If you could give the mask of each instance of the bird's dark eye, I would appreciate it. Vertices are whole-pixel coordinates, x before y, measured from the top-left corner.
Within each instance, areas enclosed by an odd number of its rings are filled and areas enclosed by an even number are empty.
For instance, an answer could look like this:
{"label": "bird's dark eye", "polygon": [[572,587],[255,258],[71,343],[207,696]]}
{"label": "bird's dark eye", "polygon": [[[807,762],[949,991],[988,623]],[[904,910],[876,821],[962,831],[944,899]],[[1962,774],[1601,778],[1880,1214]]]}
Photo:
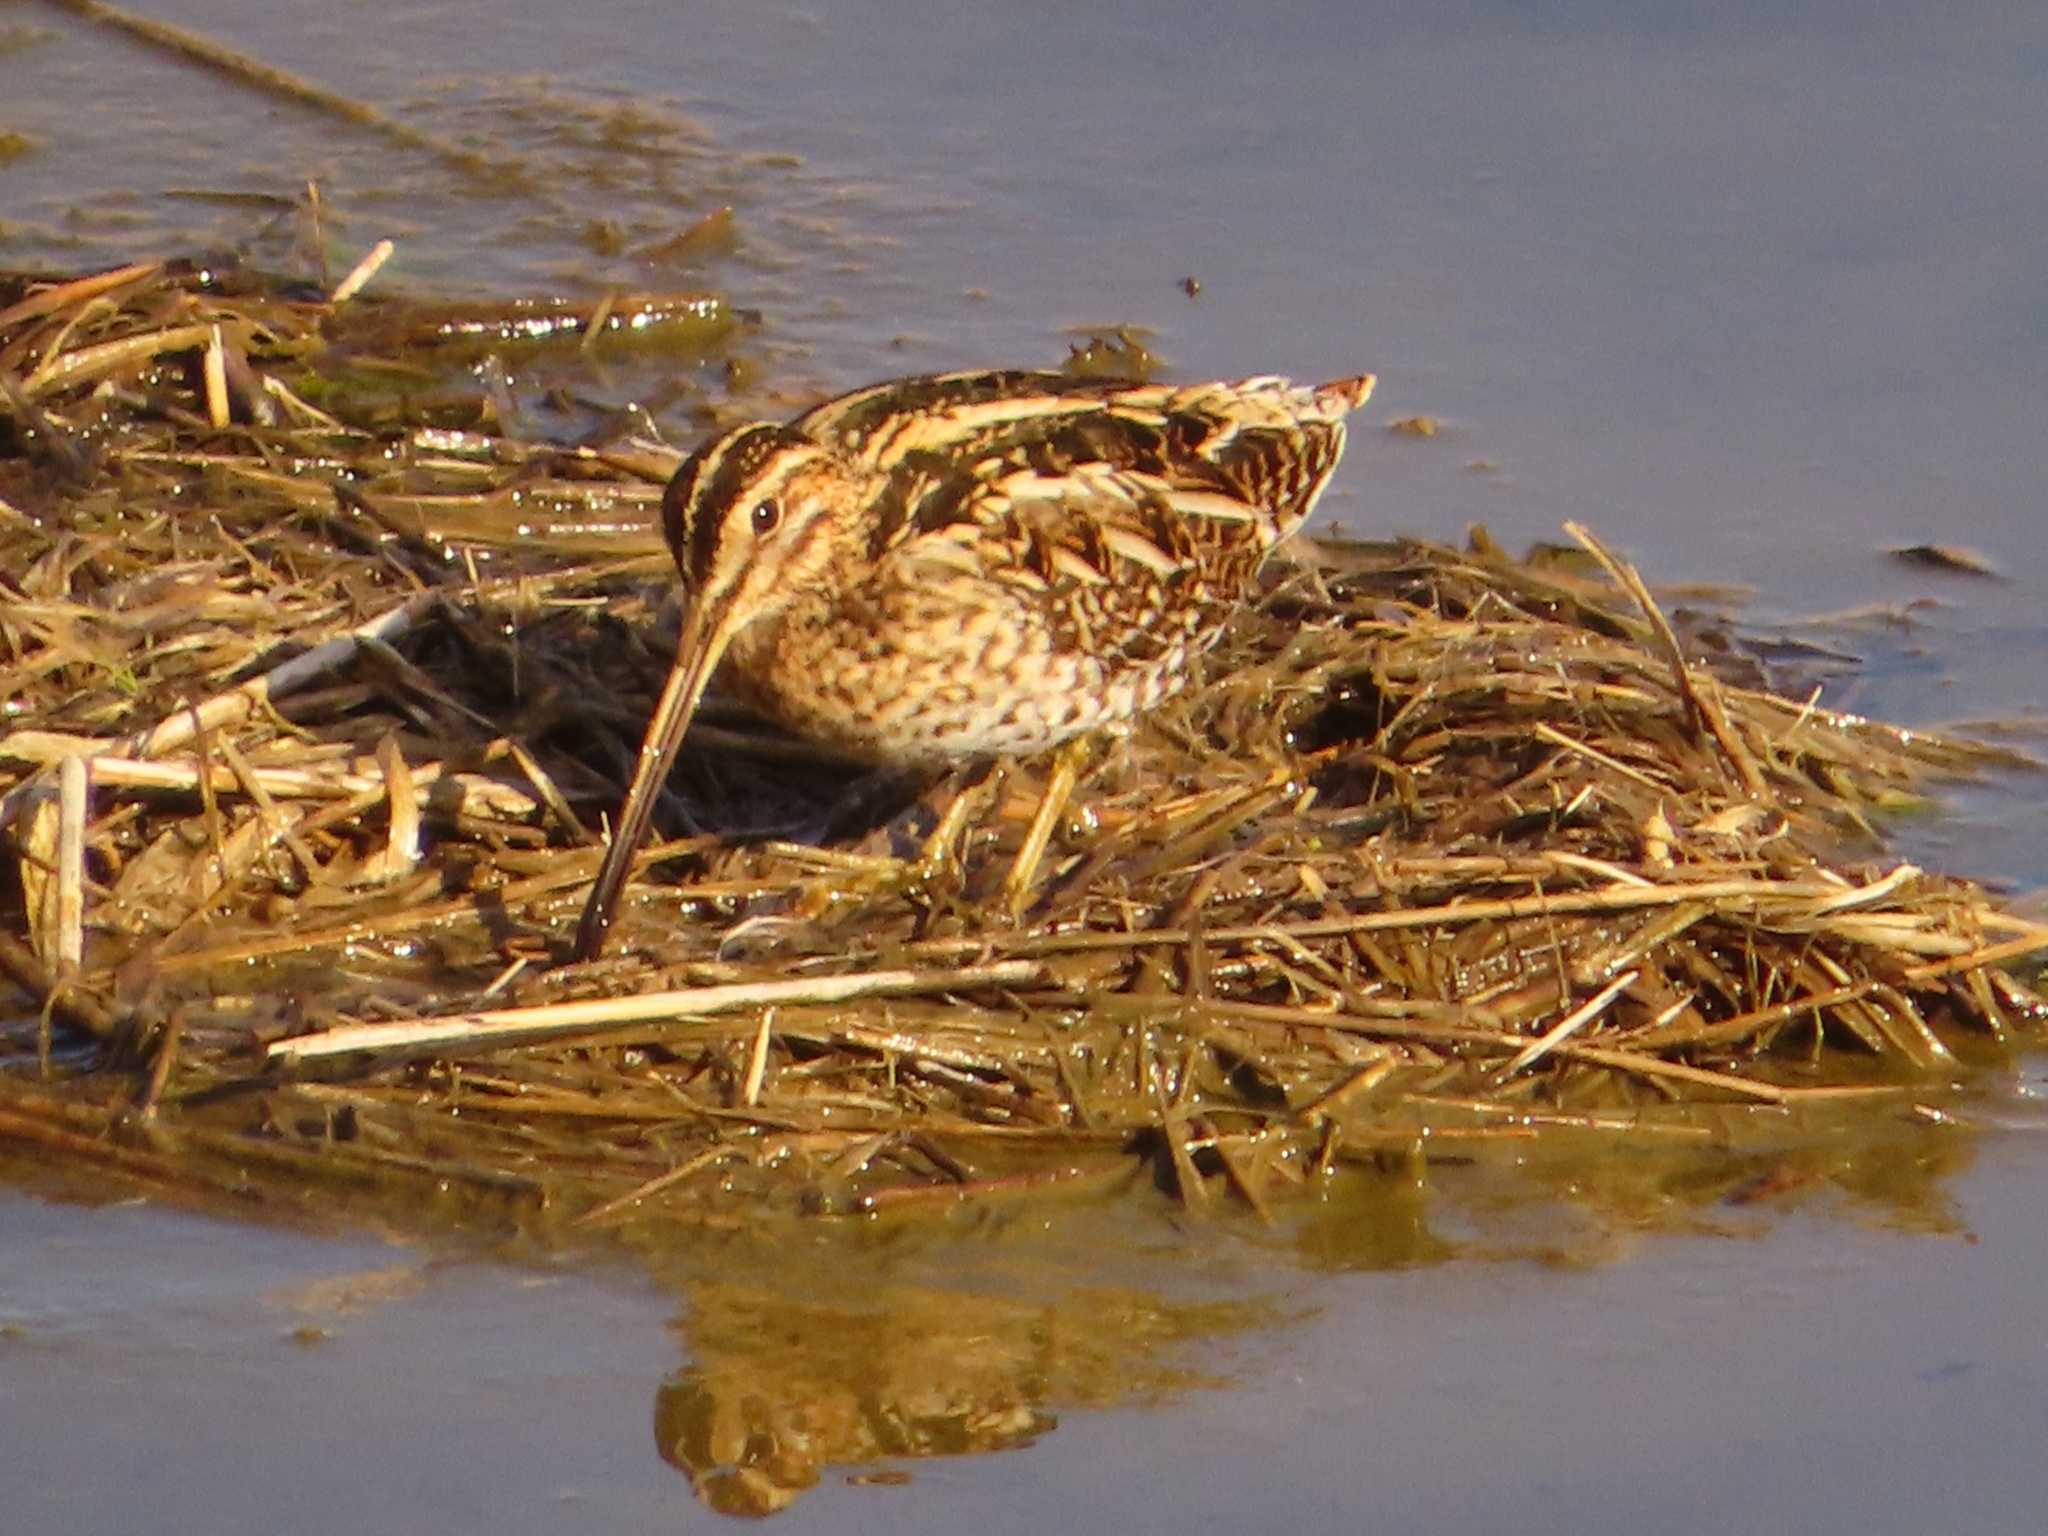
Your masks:
{"label": "bird's dark eye", "polygon": [[773,500],[764,500],[752,508],[751,520],[753,532],[758,536],[765,535],[773,531],[780,521],[781,511],[778,503]]}

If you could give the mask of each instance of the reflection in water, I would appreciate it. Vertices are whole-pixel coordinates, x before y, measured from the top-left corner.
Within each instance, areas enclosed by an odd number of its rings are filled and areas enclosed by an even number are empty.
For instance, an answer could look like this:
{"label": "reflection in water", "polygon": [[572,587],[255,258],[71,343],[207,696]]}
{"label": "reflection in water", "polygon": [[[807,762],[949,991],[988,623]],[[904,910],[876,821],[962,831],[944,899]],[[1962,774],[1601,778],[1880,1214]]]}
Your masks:
{"label": "reflection in water", "polygon": [[1039,1302],[932,1287],[888,1285],[842,1299],[795,1299],[768,1285],[726,1280],[693,1290],[685,1334],[696,1363],[671,1377],[656,1396],[655,1435],[661,1455],[686,1473],[705,1503],[727,1514],[773,1514],[815,1485],[828,1465],[857,1467],[887,1459],[970,1454],[1018,1448],[1057,1426],[1055,1408],[1100,1407],[1159,1398],[1194,1385],[1219,1383],[1176,1362],[1177,1346],[1242,1330],[1263,1318],[1259,1308],[1233,1303],[1169,1303],[1135,1290],[1089,1287]]}
{"label": "reflection in water", "polygon": [[[1586,1266],[1626,1256],[1633,1238],[1664,1231],[1761,1238],[1795,1201],[1910,1233],[1956,1231],[1949,1183],[1972,1162],[1974,1137],[1950,1119],[1901,1101],[1895,1114],[1849,1105],[1834,1114],[1789,1116],[1745,1107],[1629,1126],[1490,1126],[1424,1149],[1392,1147],[1328,1178],[1322,1198],[1280,1211],[1280,1225],[1262,1228],[1240,1209],[1177,1230],[1157,1197],[1125,1195],[1085,1206],[1026,1200],[967,1234],[922,1223],[812,1220],[713,1251],[641,1228],[631,1238],[686,1302],[677,1335],[691,1362],[664,1380],[653,1407],[656,1447],[711,1508],[732,1515],[768,1515],[787,1508],[833,1470],[868,1479],[890,1461],[1021,1449],[1058,1426],[1061,1412],[1148,1403],[1233,1380],[1228,1340],[1295,1321],[1314,1309],[1297,1283],[1302,1271],[1378,1271],[1464,1261]],[[1226,1293],[1183,1297],[1192,1268]]]}
{"label": "reflection in water", "polygon": [[[836,1474],[862,1480],[898,1476],[906,1459],[1026,1449],[1073,1412],[1163,1403],[1189,1391],[1259,1381],[1308,1315],[1340,1294],[1322,1276],[1446,1266],[1498,1266],[1518,1289],[1530,1264],[1577,1270],[1633,1256],[1644,1237],[1674,1233],[1764,1239],[1794,1210],[1912,1234],[1956,1233],[1962,1224],[1953,1189],[1977,1158],[1976,1116],[2038,1132],[2041,1123],[2003,1100],[1901,1093],[1800,1109],[1695,1105],[1606,1116],[1476,1108],[1461,1126],[1441,1100],[1428,1106],[1434,1133],[1364,1144],[1293,1198],[1269,1201],[1270,1226],[1233,1197],[1226,1172],[1209,1171],[1204,1218],[1152,1185],[1061,1196],[1030,1188],[954,1207],[865,1217],[804,1216],[736,1190],[701,1223],[647,1206],[607,1233],[675,1301],[674,1362],[652,1405],[656,1449],[710,1508],[729,1514],[774,1514]],[[411,1237],[440,1237],[439,1248],[559,1260],[578,1235],[559,1212],[447,1191],[403,1205]],[[306,1320],[306,1339],[362,1333],[364,1312],[412,1301],[423,1270],[383,1267],[278,1294]],[[400,1209],[389,1186],[367,1195],[342,1188],[310,1192],[328,1221],[389,1222]],[[1635,1294],[1618,1331],[1687,1326],[1701,1312],[1684,1298]],[[0,1156],[0,1179],[49,1191],[61,1170],[51,1159]],[[1478,1369],[1452,1323],[1435,1346],[1449,1375]],[[104,1169],[69,1169],[72,1199],[114,1194]],[[648,1409],[626,1401],[615,1420],[638,1458]],[[560,1370],[547,1339],[535,1339],[533,1369]],[[1363,1329],[1379,1327],[1372,1309],[1336,1304]],[[312,1216],[312,1205],[268,1208],[279,1221]],[[1085,1420],[1065,1423],[1068,1435],[1108,1435]]]}

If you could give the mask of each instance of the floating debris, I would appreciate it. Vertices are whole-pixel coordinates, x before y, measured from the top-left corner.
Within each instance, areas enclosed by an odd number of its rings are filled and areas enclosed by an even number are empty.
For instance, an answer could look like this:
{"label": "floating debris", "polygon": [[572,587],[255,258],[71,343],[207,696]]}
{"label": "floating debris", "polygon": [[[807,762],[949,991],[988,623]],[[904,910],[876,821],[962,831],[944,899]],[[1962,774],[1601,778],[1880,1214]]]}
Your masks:
{"label": "floating debris", "polygon": [[1906,565],[1989,579],[2004,580],[2003,574],[1983,555],[1973,550],[1953,545],[1920,544],[1893,548],[1887,551],[1892,558]]}

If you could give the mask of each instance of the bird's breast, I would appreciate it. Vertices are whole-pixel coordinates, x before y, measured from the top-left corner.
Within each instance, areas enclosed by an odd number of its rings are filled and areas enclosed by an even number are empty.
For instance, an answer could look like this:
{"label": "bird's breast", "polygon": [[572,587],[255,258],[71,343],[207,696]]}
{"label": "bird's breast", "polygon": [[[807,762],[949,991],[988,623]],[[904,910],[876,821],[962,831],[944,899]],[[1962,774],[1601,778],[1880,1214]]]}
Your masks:
{"label": "bird's breast", "polygon": [[1157,705],[1187,684],[1194,664],[1220,634],[1223,614],[1187,609],[1136,627],[1076,625],[1073,613],[1058,613],[1030,591],[981,585],[969,600],[948,584],[895,584],[833,600],[801,601],[741,632],[728,651],[728,677],[745,702],[793,732],[864,760],[885,764],[930,764],[1041,750],[1086,731],[1130,718]]}

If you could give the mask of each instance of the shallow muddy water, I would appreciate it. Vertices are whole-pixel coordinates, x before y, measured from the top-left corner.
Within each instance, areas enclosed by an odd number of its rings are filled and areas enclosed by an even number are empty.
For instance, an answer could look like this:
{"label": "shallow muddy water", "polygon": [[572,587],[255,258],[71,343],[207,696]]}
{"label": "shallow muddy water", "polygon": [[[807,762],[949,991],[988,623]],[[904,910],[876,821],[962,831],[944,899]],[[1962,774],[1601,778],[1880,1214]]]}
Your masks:
{"label": "shallow muddy water", "polygon": [[[1359,432],[1326,507],[1348,526],[1455,537],[1476,520],[1517,546],[1581,518],[1663,583],[1747,586],[1757,628],[1843,651],[1827,701],[1919,723],[2042,716],[2048,467],[2048,22],[2035,6],[1716,8],[1710,19],[1601,4],[1360,7],[616,4],[595,11],[383,0],[322,13],[217,0],[163,0],[147,10],[378,109],[413,140],[271,95],[52,6],[0,7],[0,130],[29,140],[0,163],[0,264],[84,268],[150,254],[247,247],[281,264],[304,242],[289,201],[318,179],[330,261],[397,239],[382,285],[475,295],[711,285],[761,317],[735,349],[761,391],[797,394],[930,367],[1055,360],[1086,327],[1143,326],[1174,376],[1379,371],[1372,421],[1436,416],[1434,438]],[[1852,1169],[1749,1202],[1575,1206],[1569,1180],[1536,1196],[1512,1164],[1432,1174],[1433,1186],[1272,1237],[1225,1222],[1185,1231],[1149,1190],[1105,1210],[976,1216],[915,1240],[828,1227],[766,1294],[811,1323],[771,1376],[755,1355],[762,1257],[737,1244],[691,1251],[672,1273],[443,1259],[374,1242],[257,1230],[133,1206],[99,1209],[0,1195],[0,1524],[11,1530],[650,1529],[705,1518],[666,1448],[740,1424],[810,1446],[819,1482],[780,1517],[788,1530],[1112,1529],[1725,1530],[1988,1530],[2038,1527],[2048,1338],[2038,1319],[2044,1141],[2032,1077],[1991,1084],[1968,1118],[1993,1130],[1916,1129],[1862,1190]],[[1907,856],[2033,891],[2048,878],[2048,798],[2027,782],[1974,788],[1898,835]],[[1969,545],[2003,573],[1990,580],[1905,565],[1890,547]],[[637,254],[730,204],[736,236],[658,264]],[[649,385],[644,358],[598,380],[614,402]],[[906,1485],[854,1486],[844,1466],[878,1456]],[[956,1341],[948,1285],[979,1297]],[[842,1343],[881,1338],[873,1380]],[[895,1452],[1024,1447],[936,1461]],[[749,1405],[749,1371],[786,1394]]]}
{"label": "shallow muddy water", "polygon": [[[1390,1184],[1285,1235],[1230,1221],[1184,1230],[1157,1205],[987,1215],[896,1234],[828,1223],[775,1253],[726,1241],[640,1270],[460,1261],[358,1238],[321,1241],[128,1206],[89,1210],[0,1195],[6,1507],[19,1531],[641,1530],[698,1520],[689,1471],[727,1508],[782,1507],[779,1524],[797,1531],[1265,1528],[1708,1532],[1755,1528],[1756,1510],[1808,1530],[2026,1530],[2041,1490],[2037,1449],[2048,1364],[2038,1324],[2040,1119],[2024,1092],[2004,1112],[2014,1131],[1983,1144],[1958,1131],[1909,1141],[1886,1175],[1881,1145],[1849,1183],[1696,1207],[1675,1187],[1625,1221],[1597,1220],[1503,1170],[1443,1172],[1426,1200]],[[745,1444],[775,1476],[722,1486],[716,1452]]]}

